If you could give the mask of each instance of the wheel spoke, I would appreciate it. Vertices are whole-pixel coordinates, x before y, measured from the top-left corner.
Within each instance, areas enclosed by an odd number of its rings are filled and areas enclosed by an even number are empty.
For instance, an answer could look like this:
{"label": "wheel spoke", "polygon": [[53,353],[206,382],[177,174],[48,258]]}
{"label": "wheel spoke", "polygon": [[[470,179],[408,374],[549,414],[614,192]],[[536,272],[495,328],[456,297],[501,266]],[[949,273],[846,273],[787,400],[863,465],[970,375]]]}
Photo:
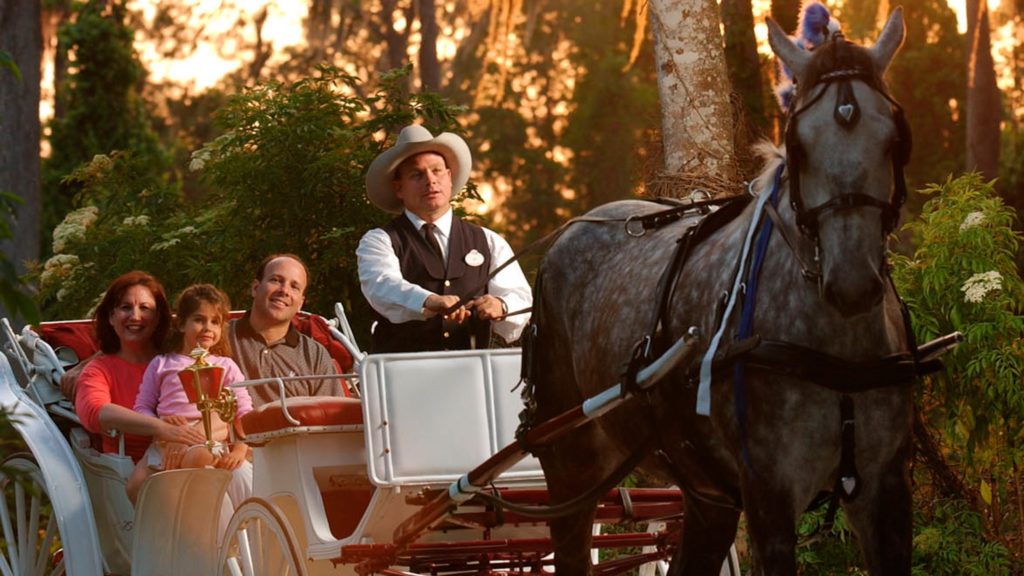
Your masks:
{"label": "wheel spoke", "polygon": [[3,558],[4,562],[5,576],[10,576],[13,572],[13,568],[12,564],[16,566],[17,553],[15,549],[15,536],[13,532],[10,520],[10,512],[6,496],[7,492],[6,488],[13,480],[6,476],[3,483],[3,491],[4,497],[0,498],[0,512],[2,512],[0,519],[2,523],[4,535],[4,545],[7,551],[7,556]]}
{"label": "wheel spoke", "polygon": [[8,562],[6,557],[0,556],[0,573],[4,576],[13,576],[13,571]]}
{"label": "wheel spoke", "polygon": [[228,571],[230,572],[230,576],[243,576],[243,572],[238,563],[238,559],[233,557],[227,558]]}
{"label": "wheel spoke", "polygon": [[25,537],[27,546],[23,549],[22,556],[25,567],[26,573],[33,574],[41,574],[40,570],[30,572],[33,568],[33,564],[39,565],[40,557],[45,557],[47,551],[44,547],[37,550],[33,550],[35,543],[39,536],[40,493],[42,493],[42,488],[37,482],[33,481],[31,485],[30,503],[28,520],[29,522]]}
{"label": "wheel spoke", "polygon": [[43,574],[47,563],[51,558],[49,551],[57,534],[57,526],[55,516],[51,513],[48,519],[44,538],[41,545],[34,574]]}
{"label": "wheel spoke", "polygon": [[248,536],[249,532],[248,529],[244,529],[238,532],[238,550],[241,557],[244,573],[248,576],[254,575],[255,573],[253,566],[252,548]]}
{"label": "wheel spoke", "polygon": [[23,574],[26,570],[25,561],[28,547],[25,522],[26,518],[25,505],[24,501],[25,497],[24,487],[20,481],[15,481],[15,502],[16,528],[17,532],[16,536],[14,549],[11,550],[12,565],[17,567],[18,571]]}
{"label": "wheel spoke", "polygon": [[0,488],[3,492],[0,502],[0,524],[3,530],[4,544],[0,551],[0,576],[62,576],[66,573],[63,558],[56,562],[51,550],[59,549],[61,541],[56,513],[51,507],[40,469],[30,456],[16,455],[4,461],[0,467],[4,472],[0,474]]}

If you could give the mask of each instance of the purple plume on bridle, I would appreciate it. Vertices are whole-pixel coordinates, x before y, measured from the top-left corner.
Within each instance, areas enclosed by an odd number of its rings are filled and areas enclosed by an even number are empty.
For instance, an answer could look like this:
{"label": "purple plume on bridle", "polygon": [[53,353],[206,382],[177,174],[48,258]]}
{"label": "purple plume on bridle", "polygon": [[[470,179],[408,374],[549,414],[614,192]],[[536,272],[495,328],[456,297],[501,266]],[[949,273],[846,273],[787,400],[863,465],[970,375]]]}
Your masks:
{"label": "purple plume on bridle", "polygon": [[[805,6],[801,14],[798,26],[799,36],[793,38],[794,44],[808,51],[813,50],[824,43],[833,34],[839,32],[840,28],[838,21],[832,19],[828,10],[824,5],[818,2],[811,2]],[[788,111],[795,93],[795,82],[791,71],[779,60],[779,80],[774,90],[780,106],[784,111]]]}

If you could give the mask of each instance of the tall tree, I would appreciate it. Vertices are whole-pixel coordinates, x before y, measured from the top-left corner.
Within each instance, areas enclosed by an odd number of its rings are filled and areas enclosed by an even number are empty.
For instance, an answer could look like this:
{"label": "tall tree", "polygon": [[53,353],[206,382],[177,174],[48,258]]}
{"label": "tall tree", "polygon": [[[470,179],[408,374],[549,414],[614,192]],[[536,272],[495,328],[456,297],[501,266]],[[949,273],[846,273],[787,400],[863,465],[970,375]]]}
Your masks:
{"label": "tall tree", "polygon": [[421,41],[421,47],[419,53],[419,73],[422,90],[436,92],[441,89],[441,75],[437,52],[437,42],[439,34],[435,4],[435,0],[418,0],[418,15],[420,23]]}
{"label": "tall tree", "polygon": [[762,83],[761,66],[754,30],[752,5],[750,0],[721,0],[720,8],[725,42],[725,57],[732,89],[741,100],[749,125],[758,131],[763,131],[768,127]]}
{"label": "tall tree", "polygon": [[921,188],[930,182],[942,182],[951,174],[960,172],[963,166],[965,141],[963,124],[964,102],[964,46],[957,28],[956,16],[945,0],[903,0],[907,33],[899,58],[895,59],[888,72],[887,79],[891,93],[904,106],[913,134],[913,155],[906,171],[909,187],[913,190]]}
{"label": "tall tree", "polygon": [[717,5],[713,0],[650,0],[650,13],[662,109],[662,132],[666,173],[672,174],[715,174],[730,180],[735,177],[733,142],[734,133],[729,98],[727,77]]}
{"label": "tall tree", "polygon": [[991,46],[989,14],[987,1],[975,0],[966,0],[968,20],[966,124],[967,137],[966,158],[966,170],[980,172],[987,181],[998,177],[1001,128],[1001,116],[1000,93],[997,85]]}
{"label": "tall tree", "polygon": [[51,155],[44,165],[44,197],[47,208],[44,217],[44,229],[52,229],[69,210],[77,191],[76,184],[65,179],[79,164],[89,161],[96,155],[122,150],[147,159],[150,170],[165,177],[172,172],[167,156],[150,126],[150,117],[140,93],[145,74],[133,47],[133,32],[125,25],[126,9],[123,2],[91,0],[77,6],[73,21],[64,23],[60,28],[61,47],[70,53],[67,77],[56,97],[66,112],[52,122]]}
{"label": "tall tree", "polygon": [[[386,48],[386,60],[380,70],[385,71],[403,67],[408,63],[408,47],[410,26],[412,18],[412,4],[405,6],[400,6],[400,0],[381,0],[382,9],[380,26],[382,36],[385,40]],[[399,21],[404,22],[404,26],[399,27]]]}
{"label": "tall tree", "polygon": [[[14,237],[2,245],[3,252],[12,260],[19,274],[26,272],[26,262],[38,261],[40,253],[40,216],[41,206],[40,175],[40,123],[39,116],[42,37],[41,33],[40,4],[39,0],[0,0],[0,51],[7,52],[20,71],[20,77],[0,69],[0,191],[17,195],[22,201],[17,209],[12,228]],[[9,316],[9,312],[0,307],[0,316]]]}

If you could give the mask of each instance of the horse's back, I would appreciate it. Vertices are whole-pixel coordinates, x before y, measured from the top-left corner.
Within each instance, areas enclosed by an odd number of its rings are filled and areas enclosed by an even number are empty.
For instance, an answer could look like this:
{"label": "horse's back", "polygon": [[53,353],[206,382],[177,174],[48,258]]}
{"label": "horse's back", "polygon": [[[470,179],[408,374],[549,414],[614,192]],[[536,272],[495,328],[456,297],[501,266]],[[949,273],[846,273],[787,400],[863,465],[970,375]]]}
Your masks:
{"label": "horse's back", "polygon": [[589,392],[613,385],[635,342],[650,328],[656,306],[659,282],[675,251],[682,234],[702,217],[695,211],[664,225],[639,233],[641,227],[635,222],[627,229],[626,220],[666,210],[666,205],[651,201],[625,200],[602,205],[585,214],[562,235],[547,252],[541,266],[534,311],[544,344],[554,363],[570,365],[571,374],[563,374],[581,383]]}

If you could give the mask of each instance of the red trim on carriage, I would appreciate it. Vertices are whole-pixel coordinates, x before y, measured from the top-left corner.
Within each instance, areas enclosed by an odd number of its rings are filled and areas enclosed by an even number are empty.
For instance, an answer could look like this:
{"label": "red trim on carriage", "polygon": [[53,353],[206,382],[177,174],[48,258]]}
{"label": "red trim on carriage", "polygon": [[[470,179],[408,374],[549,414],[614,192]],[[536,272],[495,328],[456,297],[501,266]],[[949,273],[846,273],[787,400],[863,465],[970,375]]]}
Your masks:
{"label": "red trim on carriage", "polygon": [[283,407],[279,401],[263,405],[242,417],[242,427],[247,435],[258,434],[303,427],[322,427],[362,425],[363,421],[361,403],[360,399],[332,397],[297,397],[287,399],[287,412],[301,423],[297,426],[285,420]]}

